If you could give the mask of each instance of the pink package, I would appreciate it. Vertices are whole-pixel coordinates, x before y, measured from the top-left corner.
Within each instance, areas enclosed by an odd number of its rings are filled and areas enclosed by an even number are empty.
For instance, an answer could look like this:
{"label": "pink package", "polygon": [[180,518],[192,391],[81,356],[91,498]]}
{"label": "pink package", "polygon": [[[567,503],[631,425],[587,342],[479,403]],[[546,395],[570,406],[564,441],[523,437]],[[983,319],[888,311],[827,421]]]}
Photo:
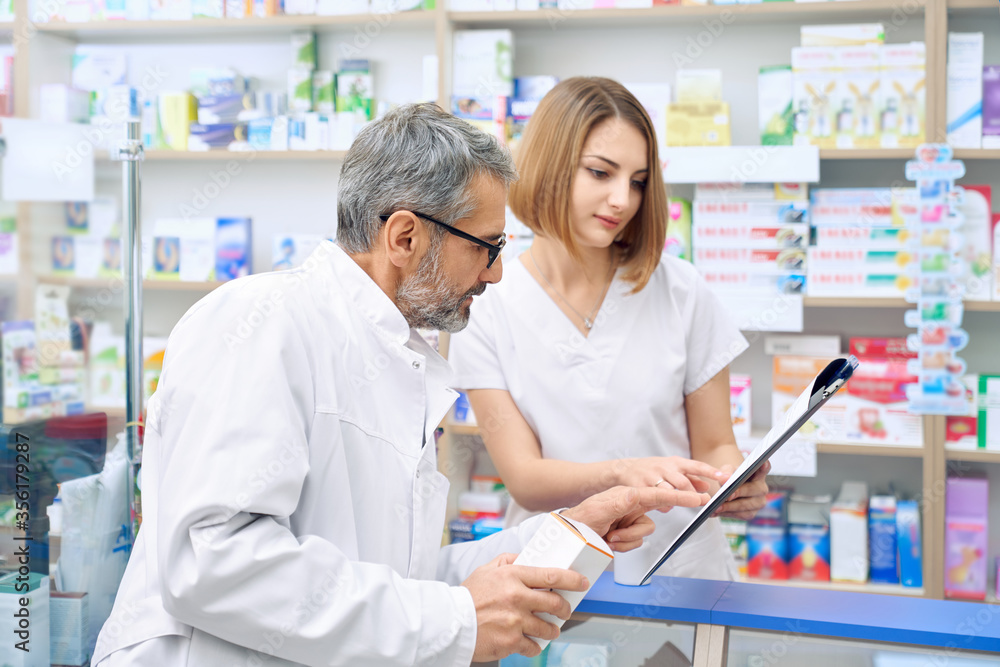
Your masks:
{"label": "pink package", "polygon": [[946,597],[976,600],[985,600],[987,582],[988,492],[987,479],[949,477],[947,481],[946,494],[945,561],[944,584]]}

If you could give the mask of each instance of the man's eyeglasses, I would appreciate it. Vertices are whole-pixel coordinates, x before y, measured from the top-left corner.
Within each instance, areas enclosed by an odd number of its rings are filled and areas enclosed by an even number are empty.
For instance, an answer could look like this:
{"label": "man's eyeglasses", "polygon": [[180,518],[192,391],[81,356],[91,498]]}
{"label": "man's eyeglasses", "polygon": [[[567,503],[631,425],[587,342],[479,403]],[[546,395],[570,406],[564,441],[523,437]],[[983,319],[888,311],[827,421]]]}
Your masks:
{"label": "man's eyeglasses", "polygon": [[[494,263],[499,256],[506,243],[506,237],[501,237],[498,243],[494,245],[429,216],[412,210],[413,214],[436,224],[444,228],[450,233],[458,237],[472,242],[487,249],[488,253],[488,258],[487,269],[491,268]],[[391,215],[380,215],[379,218],[384,222],[388,220]]]}

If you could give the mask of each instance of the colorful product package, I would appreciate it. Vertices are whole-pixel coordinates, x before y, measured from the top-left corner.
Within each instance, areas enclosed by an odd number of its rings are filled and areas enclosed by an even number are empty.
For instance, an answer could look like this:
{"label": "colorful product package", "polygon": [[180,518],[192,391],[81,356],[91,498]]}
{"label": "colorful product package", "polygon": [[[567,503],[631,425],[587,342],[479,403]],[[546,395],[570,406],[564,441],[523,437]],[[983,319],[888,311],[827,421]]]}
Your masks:
{"label": "colorful product package", "polygon": [[897,511],[895,496],[876,495],[871,497],[869,505],[869,539],[870,561],[870,580],[875,583],[898,584],[899,578],[897,556]]}
{"label": "colorful product package", "polygon": [[964,217],[964,221],[960,230],[963,238],[961,257],[966,266],[965,294],[963,298],[967,301],[975,300],[984,301],[991,300],[991,280],[992,202],[992,188],[988,185],[966,185],[960,210]]}
{"label": "colorful product package", "polygon": [[838,49],[838,67],[841,74],[835,106],[836,146],[841,149],[860,148],[876,148],[880,145],[878,115],[881,108],[881,93],[880,46],[871,44],[842,47]]}
{"label": "colorful product package", "polygon": [[[772,386],[772,406],[773,424],[777,422],[806,387],[829,363],[829,359],[824,357],[775,356],[773,363]],[[799,431],[798,437],[828,441],[843,441],[846,437],[846,427],[848,403],[846,393],[842,391],[834,395]]]}
{"label": "colorful product package", "polygon": [[901,500],[897,502],[896,521],[897,539],[899,562],[899,575],[900,583],[905,587],[919,588],[923,586],[922,567],[922,539],[919,503],[915,500]]}
{"label": "colorful product package", "polygon": [[909,412],[906,394],[906,385],[918,382],[918,378],[908,372],[906,360],[868,357],[863,359],[846,388],[847,410],[846,439],[857,442],[919,447],[923,445],[923,419],[921,415]]}
{"label": "colorful product package", "polygon": [[761,67],[758,76],[758,120],[761,145],[789,145],[793,144],[794,120],[792,97],[792,70],[790,65]]}
{"label": "colorful product package", "polygon": [[670,197],[668,201],[668,219],[664,251],[668,254],[688,261],[692,261],[692,218],[691,203],[687,200]]}
{"label": "colorful product package", "polygon": [[984,33],[948,33],[947,79],[947,143],[954,148],[981,148],[983,133],[982,116],[983,88],[982,79],[984,64]]}
{"label": "colorful product package", "polygon": [[987,575],[988,521],[988,480],[977,478],[963,478],[951,477],[947,479],[946,494],[945,559],[944,585],[946,597],[979,600],[985,599]]}
{"label": "colorful product package", "polygon": [[774,525],[756,525],[752,524],[747,526],[747,575],[754,578],[774,580],[785,580],[789,578],[788,559],[788,543],[786,533],[786,527]]}
{"label": "colorful product package", "polygon": [[814,581],[830,581],[830,547],[829,520],[831,508],[831,496],[808,496],[794,493],[789,500],[788,510],[789,532],[789,566],[791,579]]}
{"label": "colorful product package", "polygon": [[946,449],[977,449],[979,445],[978,440],[978,412],[979,408],[978,395],[979,375],[966,375],[961,378],[962,384],[965,389],[966,405],[966,412],[961,415],[946,415],[945,438]]}
{"label": "colorful product package", "polygon": [[779,223],[765,224],[747,223],[739,221],[721,222],[701,221],[692,228],[692,242],[695,247],[709,247],[722,248],[731,247],[751,249],[782,249],[791,248],[804,249],[808,247],[809,239],[809,225],[796,223],[778,224]]}
{"label": "colorful product package", "polygon": [[907,44],[889,44],[881,46],[881,79],[880,83],[881,105],[878,118],[880,145],[884,148],[915,147],[924,142],[926,133],[925,120],[926,96],[926,50],[924,42],[914,42]]}
{"label": "colorful product package", "polygon": [[739,571],[740,575],[747,576],[748,547],[747,542],[747,522],[742,520],[733,519],[722,517],[720,520],[722,528]]}
{"label": "colorful product package", "polygon": [[1000,375],[994,375],[985,374],[979,376],[978,391],[978,443],[979,449],[995,451],[1000,451]]}
{"label": "colorful product package", "polygon": [[748,375],[730,374],[730,399],[731,417],[734,435],[738,437],[749,437],[751,433],[751,388],[752,378]]}
{"label": "colorful product package", "polygon": [[731,146],[730,115],[729,103],[722,102],[700,102],[698,103],[674,103],[669,105],[667,111],[667,146]]}
{"label": "colorful product package", "polygon": [[866,482],[845,481],[836,500],[832,506],[830,517],[831,545],[831,580],[836,581],[863,583],[868,580],[869,567],[868,528],[868,490]]}
{"label": "colorful product package", "polygon": [[982,149],[995,149],[1000,148],[1000,66],[996,65],[984,66],[983,75],[983,128]]}
{"label": "colorful product package", "polygon": [[336,88],[337,92],[336,107],[338,112],[355,112],[360,113],[366,121],[372,119],[373,93],[373,81],[369,61],[365,59],[343,60],[336,77]]}
{"label": "colorful product package", "polygon": [[816,145],[822,148],[836,148],[836,142],[834,102],[839,98],[838,87],[839,74],[837,70],[838,56],[836,47],[794,47],[792,51],[794,127],[793,141],[794,145]]}
{"label": "colorful product package", "polygon": [[252,247],[251,242],[251,218],[219,218],[217,221],[215,247],[216,257],[216,267],[215,274],[216,280],[224,281],[234,279],[248,275],[251,270]]}

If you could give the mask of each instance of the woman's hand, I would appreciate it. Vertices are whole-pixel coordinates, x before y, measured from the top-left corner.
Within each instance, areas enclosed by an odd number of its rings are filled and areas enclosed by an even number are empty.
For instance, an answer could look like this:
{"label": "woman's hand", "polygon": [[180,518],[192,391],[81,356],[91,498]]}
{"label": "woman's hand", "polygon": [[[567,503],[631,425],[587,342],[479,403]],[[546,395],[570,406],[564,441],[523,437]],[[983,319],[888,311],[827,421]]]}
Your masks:
{"label": "woman's hand", "polygon": [[[747,520],[753,519],[758,511],[765,506],[768,489],[765,478],[772,466],[768,460],[745,482],[739,487],[733,493],[713,516]],[[721,467],[727,478],[736,468],[728,464]]]}
{"label": "woman's hand", "polygon": [[706,494],[656,487],[647,486],[638,488],[616,487],[591,496],[575,507],[563,510],[562,515],[587,525],[608,542],[614,551],[628,551],[639,547],[645,537],[653,533],[655,526],[646,513],[652,511],[666,512],[674,506],[697,507],[705,505],[710,497]]}
{"label": "woman's hand", "polygon": [[[617,485],[640,487],[656,486],[700,493],[711,492],[728,478],[727,473],[701,461],[675,456],[668,457],[656,457],[621,459],[613,461]],[[710,484],[707,480],[713,480],[715,484]]]}

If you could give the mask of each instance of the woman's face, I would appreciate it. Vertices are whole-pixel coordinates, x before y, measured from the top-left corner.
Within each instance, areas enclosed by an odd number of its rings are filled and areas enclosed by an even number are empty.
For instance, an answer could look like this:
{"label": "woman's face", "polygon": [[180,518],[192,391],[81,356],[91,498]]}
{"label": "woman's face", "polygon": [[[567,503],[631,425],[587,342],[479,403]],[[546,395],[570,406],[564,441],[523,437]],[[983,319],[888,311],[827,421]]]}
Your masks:
{"label": "woman's face", "polygon": [[585,248],[607,248],[624,230],[640,208],[648,175],[647,151],[648,147],[644,135],[631,124],[616,118],[611,118],[595,126],[585,141],[571,193],[571,227],[578,243]]}

